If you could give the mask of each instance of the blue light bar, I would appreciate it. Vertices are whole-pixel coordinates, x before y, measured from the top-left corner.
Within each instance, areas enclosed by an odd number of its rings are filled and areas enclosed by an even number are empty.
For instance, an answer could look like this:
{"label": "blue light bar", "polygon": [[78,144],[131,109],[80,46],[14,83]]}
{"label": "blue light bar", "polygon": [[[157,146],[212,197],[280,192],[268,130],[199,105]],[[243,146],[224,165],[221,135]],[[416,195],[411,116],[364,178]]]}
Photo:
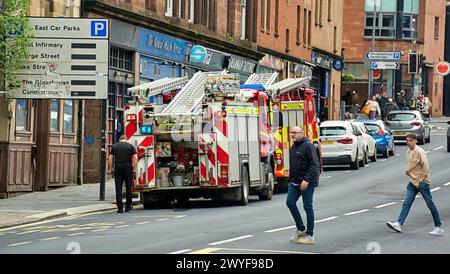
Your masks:
{"label": "blue light bar", "polygon": [[152,134],[152,126],[148,125],[145,125],[141,126],[141,134],[145,135],[149,135]]}

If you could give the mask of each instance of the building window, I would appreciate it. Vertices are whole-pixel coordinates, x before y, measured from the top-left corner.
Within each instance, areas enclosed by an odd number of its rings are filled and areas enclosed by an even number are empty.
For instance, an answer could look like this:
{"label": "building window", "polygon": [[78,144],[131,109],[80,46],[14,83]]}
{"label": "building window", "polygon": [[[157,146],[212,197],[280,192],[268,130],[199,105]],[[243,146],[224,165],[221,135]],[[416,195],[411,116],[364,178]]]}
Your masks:
{"label": "building window", "polygon": [[307,9],[304,9],[304,15],[303,20],[304,18],[303,31],[303,44],[306,48],[307,40],[307,34],[308,18],[308,13]]}
{"label": "building window", "polygon": [[146,9],[151,11],[156,12],[156,2],[153,0],[145,0],[145,7]]}
{"label": "building window", "polygon": [[261,32],[265,32],[266,20],[266,0],[261,0],[261,23],[260,21],[261,27],[260,25]]}
{"label": "building window", "polygon": [[402,28],[403,32],[403,39],[416,39],[417,37],[418,15],[408,14],[404,14],[403,17],[403,24]]}
{"label": "building window", "polygon": [[289,29],[286,29],[286,52],[289,52],[290,50],[290,45],[289,47],[290,43],[290,38],[289,40],[290,36],[289,38],[290,32],[289,34]]}
{"label": "building window", "polygon": [[333,47],[333,51],[336,55],[337,51],[337,28],[335,25],[334,29],[334,33],[333,37],[334,37]]}
{"label": "building window", "polygon": [[301,8],[298,4],[297,9],[297,20],[296,37],[296,41],[297,45],[300,45],[300,20],[301,20],[300,16],[301,10]]}
{"label": "building window", "polygon": [[64,100],[64,110],[63,108],[64,114],[64,133],[73,133],[74,131],[74,125],[73,121],[74,115],[73,101],[71,100]]}
{"label": "building window", "polygon": [[332,0],[328,0],[328,22],[331,22],[332,20],[331,14],[332,10]]}
{"label": "building window", "polygon": [[312,12],[310,11],[308,11],[308,20],[309,18],[308,23],[308,46],[311,46],[312,36]]}
{"label": "building window", "polygon": [[188,20],[190,23],[194,23],[195,6],[195,0],[188,0]]}
{"label": "building window", "polygon": [[279,0],[275,0],[275,36],[278,37],[279,33],[278,34],[279,30],[279,26],[278,28],[279,20]]}
{"label": "building window", "polygon": [[165,15],[171,17],[173,16],[173,0],[166,0],[166,6]]}
{"label": "building window", "polygon": [[[372,37],[374,35],[379,38],[384,38],[395,39],[396,35],[397,6],[397,1],[387,0],[380,0],[376,1],[372,0],[366,0],[365,3],[365,27],[364,36],[368,37]],[[373,32],[374,26],[375,22],[375,35]],[[375,12],[375,19],[374,16],[374,10]]]}
{"label": "building window", "polygon": [[29,110],[28,105],[28,100],[24,99],[17,99],[16,102],[16,113],[15,111],[16,119],[16,131],[29,131],[28,124],[28,114]]}
{"label": "building window", "polygon": [[318,26],[319,24],[319,0],[315,0],[315,25]]}
{"label": "building window", "polygon": [[434,37],[437,41],[439,38],[439,31],[440,19],[439,17],[435,17],[435,22],[434,33]]}
{"label": "building window", "polygon": [[270,18],[271,6],[271,2],[270,0],[266,0],[267,7],[266,8],[266,32],[269,33],[270,31]]}
{"label": "building window", "polygon": [[50,131],[53,132],[59,132],[59,101],[55,99],[52,99],[51,102],[50,122]]}
{"label": "building window", "polygon": [[128,71],[132,71],[132,65],[133,55],[131,51],[128,51],[116,48],[111,48],[110,57],[110,66],[114,68]]}
{"label": "building window", "polygon": [[320,0],[320,4],[319,17],[319,26],[322,27],[323,25],[323,0]]}

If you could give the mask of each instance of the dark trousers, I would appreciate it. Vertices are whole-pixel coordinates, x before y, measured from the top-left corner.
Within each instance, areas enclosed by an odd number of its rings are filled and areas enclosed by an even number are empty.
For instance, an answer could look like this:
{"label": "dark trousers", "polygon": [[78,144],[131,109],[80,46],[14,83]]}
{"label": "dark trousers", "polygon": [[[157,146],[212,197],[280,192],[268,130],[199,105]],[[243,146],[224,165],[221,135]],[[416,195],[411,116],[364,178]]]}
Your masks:
{"label": "dark trousers", "polygon": [[[289,209],[294,220],[296,224],[297,230],[302,231],[306,230],[306,234],[312,236],[314,235],[314,218],[313,199],[315,187],[311,183],[305,191],[301,191],[300,186],[295,186],[292,184],[290,184],[286,201],[286,204]],[[301,195],[303,202],[303,207],[306,213],[307,221],[307,225],[306,229],[301,216],[299,210],[297,206],[297,202]]]}
{"label": "dark trousers", "polygon": [[115,172],[114,176],[115,180],[116,198],[116,203],[118,208],[121,209],[123,208],[123,199],[122,197],[123,183],[125,180],[126,192],[126,206],[129,207],[132,205],[132,194],[131,190],[132,182],[132,167],[131,163],[116,163],[115,168]]}

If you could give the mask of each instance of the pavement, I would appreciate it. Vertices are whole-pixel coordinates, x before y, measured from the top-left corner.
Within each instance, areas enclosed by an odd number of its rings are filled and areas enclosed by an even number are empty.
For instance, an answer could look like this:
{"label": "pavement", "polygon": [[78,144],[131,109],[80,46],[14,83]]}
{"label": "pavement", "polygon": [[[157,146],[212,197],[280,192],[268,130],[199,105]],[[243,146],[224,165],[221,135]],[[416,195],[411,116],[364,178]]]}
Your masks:
{"label": "pavement", "polygon": [[[115,200],[115,186],[113,180],[108,180],[106,184],[105,201],[99,201],[100,188],[99,184],[91,184],[62,187],[44,192],[35,192],[6,199],[0,199],[0,229],[38,222],[55,218],[97,212],[112,210],[116,209]],[[133,204],[139,203],[139,199],[133,198]]]}

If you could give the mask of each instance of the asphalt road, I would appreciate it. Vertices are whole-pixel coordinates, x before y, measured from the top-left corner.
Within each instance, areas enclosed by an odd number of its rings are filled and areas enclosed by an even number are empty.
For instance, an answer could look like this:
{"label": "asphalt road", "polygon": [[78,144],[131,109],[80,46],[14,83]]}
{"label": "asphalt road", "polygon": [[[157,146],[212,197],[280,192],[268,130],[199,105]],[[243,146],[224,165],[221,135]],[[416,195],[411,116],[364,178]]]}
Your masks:
{"label": "asphalt road", "polygon": [[[207,200],[190,201],[187,207],[181,208],[174,206],[168,209],[145,210],[140,206],[131,213],[119,214],[107,212],[64,218],[26,226],[0,230],[0,253],[178,253],[222,254],[227,253],[266,254],[319,253],[325,254],[334,253],[368,254],[373,253],[450,253],[450,225],[443,237],[434,237],[427,234],[433,229],[433,220],[422,198],[417,198],[401,234],[389,230],[385,223],[396,220],[400,211],[408,179],[404,174],[406,145],[398,144],[396,150],[397,155],[386,160],[381,159],[357,171],[351,171],[346,167],[330,167],[322,174],[320,186],[315,192],[316,238],[317,243],[313,246],[306,246],[289,243],[288,239],[295,231],[294,223],[285,204],[286,194],[276,194],[272,201],[260,201],[253,195],[247,207],[220,205]],[[450,153],[446,152],[445,132],[441,130],[433,133],[431,143],[422,147],[427,151],[431,165],[433,197],[440,211],[444,229],[450,221],[450,172],[449,167]],[[305,221],[305,213],[301,211]]]}

